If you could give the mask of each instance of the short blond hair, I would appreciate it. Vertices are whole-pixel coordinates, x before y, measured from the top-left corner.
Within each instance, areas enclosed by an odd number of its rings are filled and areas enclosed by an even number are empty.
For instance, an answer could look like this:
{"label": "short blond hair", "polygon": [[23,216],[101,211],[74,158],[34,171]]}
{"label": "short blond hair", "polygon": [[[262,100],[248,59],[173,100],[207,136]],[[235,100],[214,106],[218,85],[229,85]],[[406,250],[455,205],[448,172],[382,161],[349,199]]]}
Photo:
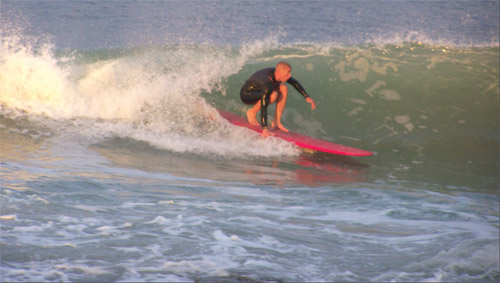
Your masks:
{"label": "short blond hair", "polygon": [[282,61],[281,61],[277,63],[276,68],[277,69],[280,71],[288,70],[289,68],[291,71],[291,65],[289,63]]}

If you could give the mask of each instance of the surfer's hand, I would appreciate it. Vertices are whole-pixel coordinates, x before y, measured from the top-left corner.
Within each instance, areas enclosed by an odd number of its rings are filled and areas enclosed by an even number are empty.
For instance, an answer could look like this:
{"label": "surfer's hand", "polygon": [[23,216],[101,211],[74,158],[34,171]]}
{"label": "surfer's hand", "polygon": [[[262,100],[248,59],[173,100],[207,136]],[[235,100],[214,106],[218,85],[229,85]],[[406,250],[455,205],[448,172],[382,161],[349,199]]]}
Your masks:
{"label": "surfer's hand", "polygon": [[269,132],[267,128],[263,128],[262,133],[262,137],[267,138],[269,136]]}
{"label": "surfer's hand", "polygon": [[307,102],[311,104],[311,109],[313,109],[313,111],[316,107],[316,105],[313,99],[309,97],[306,99]]}

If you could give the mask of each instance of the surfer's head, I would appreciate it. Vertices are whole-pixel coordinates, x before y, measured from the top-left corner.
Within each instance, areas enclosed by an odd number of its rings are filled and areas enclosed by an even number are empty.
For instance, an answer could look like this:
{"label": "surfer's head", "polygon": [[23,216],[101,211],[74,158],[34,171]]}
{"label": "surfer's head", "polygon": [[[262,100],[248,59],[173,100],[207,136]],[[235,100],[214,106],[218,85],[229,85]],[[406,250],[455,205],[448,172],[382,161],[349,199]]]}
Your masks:
{"label": "surfer's head", "polygon": [[275,71],[275,77],[276,81],[282,82],[286,82],[291,76],[291,65],[283,61],[277,63]]}

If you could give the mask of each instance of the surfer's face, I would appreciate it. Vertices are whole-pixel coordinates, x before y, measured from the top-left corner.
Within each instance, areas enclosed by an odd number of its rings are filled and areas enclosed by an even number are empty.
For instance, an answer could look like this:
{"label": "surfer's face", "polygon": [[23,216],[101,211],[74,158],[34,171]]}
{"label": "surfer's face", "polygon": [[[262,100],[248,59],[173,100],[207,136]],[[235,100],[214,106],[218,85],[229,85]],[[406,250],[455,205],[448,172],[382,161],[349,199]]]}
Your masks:
{"label": "surfer's face", "polygon": [[288,80],[291,76],[291,68],[277,68],[276,70],[275,77],[277,81],[284,82],[288,81]]}

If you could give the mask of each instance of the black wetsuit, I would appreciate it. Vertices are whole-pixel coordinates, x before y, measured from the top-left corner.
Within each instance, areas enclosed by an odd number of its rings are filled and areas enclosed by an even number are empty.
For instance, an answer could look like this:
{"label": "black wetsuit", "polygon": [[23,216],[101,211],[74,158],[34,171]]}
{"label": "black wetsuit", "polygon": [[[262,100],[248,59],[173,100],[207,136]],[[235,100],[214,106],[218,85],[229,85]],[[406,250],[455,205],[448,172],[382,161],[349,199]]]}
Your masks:
{"label": "black wetsuit", "polygon": [[[241,99],[245,104],[252,105],[256,103],[260,100],[261,102],[261,124],[263,128],[267,126],[267,110],[270,100],[270,96],[273,91],[279,91],[280,82],[276,81],[274,74],[275,68],[268,68],[256,72],[245,82],[241,89],[240,94]],[[291,77],[285,82],[290,84],[307,99],[309,96],[299,82],[292,77]]]}

